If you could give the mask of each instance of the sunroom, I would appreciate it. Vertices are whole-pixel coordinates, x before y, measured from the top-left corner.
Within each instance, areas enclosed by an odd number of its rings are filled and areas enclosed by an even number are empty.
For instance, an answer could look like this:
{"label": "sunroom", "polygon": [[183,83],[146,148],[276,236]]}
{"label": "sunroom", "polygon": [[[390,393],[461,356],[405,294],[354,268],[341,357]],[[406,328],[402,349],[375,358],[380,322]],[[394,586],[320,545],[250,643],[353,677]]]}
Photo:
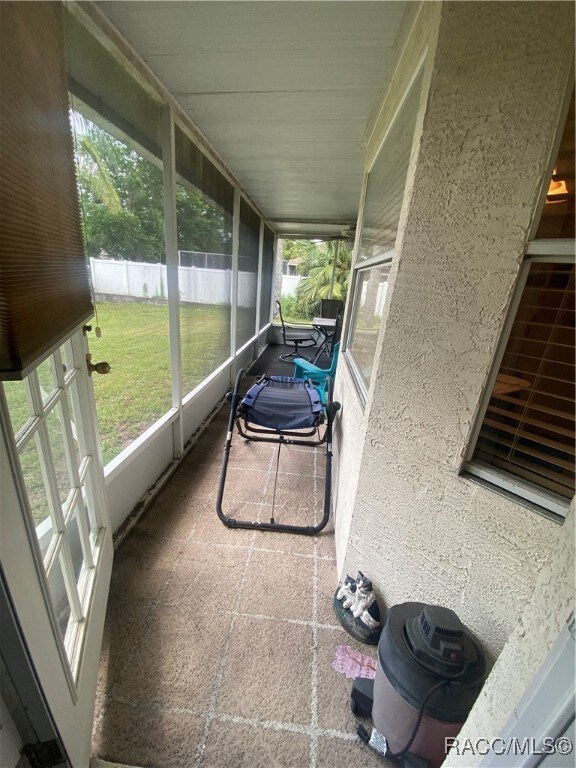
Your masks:
{"label": "sunroom", "polygon": [[[2,766],[23,765],[22,746],[51,742],[71,768],[88,766],[100,651],[115,546],[118,552],[113,589],[139,601],[167,568],[164,552],[152,568],[138,566],[137,536],[180,543],[167,529],[172,507],[184,509],[192,497],[219,535],[211,491],[195,492],[218,481],[205,459],[222,434],[224,398],[238,371],[281,351],[274,310],[282,281],[278,242],[294,239],[354,244],[335,389],[341,408],[335,427],[331,530],[306,544],[281,543],[259,531],[248,541],[222,527],[220,547],[233,559],[244,552],[237,605],[223,612],[233,626],[261,627],[260,666],[276,664],[264,628],[278,621],[279,648],[311,647],[304,697],[287,683],[286,717],[255,713],[231,689],[229,670],[245,653],[240,636],[229,634],[204,671],[211,682],[188,699],[155,699],[156,676],[134,678],[130,696],[125,691],[136,656],[122,658],[124,681],[100,694],[95,708],[100,729],[123,707],[130,726],[133,752],[95,751],[98,756],[138,765],[340,765],[367,765],[374,758],[329,709],[325,639],[337,630],[322,604],[321,571],[329,592],[345,574],[369,573],[383,607],[413,601],[450,607],[479,639],[489,659],[490,675],[460,734],[468,750],[451,749],[445,766],[505,765],[502,756],[473,747],[480,739],[574,737],[574,22],[571,3],[559,2],[237,2],[2,3],[1,286],[2,538]],[[282,607],[284,585],[272,580],[281,568],[274,559],[311,569],[310,622]],[[241,591],[258,578],[251,557],[269,581],[270,605],[262,616]],[[162,633],[146,622],[129,629],[161,661]],[[132,606],[121,604],[114,631],[128,633]],[[149,726],[150,717],[183,719],[177,731]],[[163,751],[135,749],[163,734]],[[187,726],[191,735],[189,756],[177,747]],[[531,704],[548,713],[533,726]],[[528,749],[513,765],[536,764]],[[184,607],[168,605],[163,615],[183,616]],[[545,757],[549,766],[564,766],[559,753]],[[188,575],[190,589],[203,577],[200,569]],[[201,545],[190,534],[191,559]],[[259,753],[240,745],[254,737]]]}

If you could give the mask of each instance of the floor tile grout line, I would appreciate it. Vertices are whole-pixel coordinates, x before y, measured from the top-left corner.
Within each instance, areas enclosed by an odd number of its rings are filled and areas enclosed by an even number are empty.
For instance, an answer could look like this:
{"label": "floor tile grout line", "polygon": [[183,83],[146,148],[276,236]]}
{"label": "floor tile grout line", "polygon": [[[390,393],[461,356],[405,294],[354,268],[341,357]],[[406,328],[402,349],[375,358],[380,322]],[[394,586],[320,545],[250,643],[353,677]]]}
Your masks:
{"label": "floor tile grout line", "polygon": [[[275,549],[258,546],[254,546],[253,551],[257,553],[262,553],[286,556],[293,556],[308,559],[313,559],[315,555],[291,550]],[[211,546],[215,548],[220,548],[238,550],[249,549],[251,545],[241,544],[236,544],[206,540],[196,538],[190,540],[190,543],[206,546]],[[327,555],[318,556],[318,560],[329,561],[335,561],[337,558]],[[190,539],[170,539],[170,541],[186,542]],[[193,533],[197,530],[194,526]],[[260,533],[263,534],[262,530]]]}
{"label": "floor tile grout line", "polygon": [[[184,547],[174,562],[174,563],[167,578],[154,599],[150,601],[147,609],[144,614],[144,622],[150,616],[160,603],[162,596],[176,569],[184,556],[185,552]],[[131,651],[128,653],[116,680],[110,691],[109,695],[112,702],[115,698],[115,693],[121,684],[128,669],[137,651],[143,642],[143,637],[139,637],[134,644]],[[92,733],[93,735],[102,720],[109,702],[105,702],[97,717],[93,723]]]}
{"label": "floor tile grout line", "polygon": [[[247,554],[246,561],[228,631],[219,666],[218,671],[215,677],[210,699],[205,717],[205,722],[201,738],[197,748],[196,755],[192,768],[199,768],[202,762],[211,724],[215,714],[221,687],[227,665],[230,646],[233,632],[236,621],[235,615],[238,611],[242,599],[243,591],[256,539],[256,529],[252,534],[252,539],[250,548]],[[267,478],[264,484],[263,497],[267,493],[269,472]],[[269,465],[272,465],[273,457],[272,453]]]}
{"label": "floor tile grout line", "polygon": [[[317,620],[318,598],[318,565],[317,558],[314,556],[313,565],[312,616],[312,672],[311,695],[311,731],[310,760],[309,764],[310,768],[316,768],[317,764],[318,736],[318,625]],[[317,546],[315,542],[314,550]]]}
{"label": "floor tile grout line", "polygon": [[[258,532],[253,530],[250,545],[204,541],[197,537],[197,525],[193,525],[185,538],[148,534],[167,541],[184,545],[163,584],[142,612],[144,620],[161,604],[177,569],[191,545],[199,544],[209,549],[228,548],[246,551],[246,559],[236,598],[234,610],[223,612],[230,615],[230,623],[206,712],[180,707],[158,706],[155,711],[189,714],[205,719],[201,742],[198,746],[193,768],[198,768],[202,763],[212,721],[237,723],[273,730],[303,733],[311,737],[310,768],[316,768],[318,741],[319,736],[327,736],[350,741],[355,740],[355,734],[333,729],[320,728],[318,722],[318,678],[319,674],[318,629],[339,631],[342,627],[318,622],[319,580],[318,561],[335,562],[335,557],[319,554],[320,538],[314,535],[312,554],[257,546]],[[245,618],[310,626],[312,630],[312,678],[310,712],[311,716],[310,726],[274,721],[265,721],[217,712],[220,694],[228,663],[234,628],[238,618]],[[285,556],[289,555],[312,560],[313,573],[312,606],[312,621],[293,619],[239,612],[249,569],[255,552]],[[153,706],[116,695],[129,666],[142,644],[141,638],[133,646],[110,693],[97,695],[102,704],[97,723],[101,722],[107,708],[115,702],[135,707],[149,708]],[[318,476],[319,451],[314,448],[313,498],[314,523],[318,522],[318,500],[320,484],[324,485],[324,478]],[[249,501],[243,503],[258,507],[258,521],[266,505],[266,495],[272,475],[271,465],[275,457],[272,452],[268,469],[265,473],[263,497],[261,501]],[[186,493],[178,498],[186,500],[186,506],[203,501],[214,501],[215,493],[211,493],[186,499]],[[299,473],[285,472],[286,476],[303,476]]]}
{"label": "floor tile grout line", "polygon": [[[215,712],[211,718],[218,722],[239,724],[269,730],[299,733],[312,736],[313,727],[309,725],[272,720],[261,720],[257,718],[249,718],[239,715]],[[166,706],[161,704],[145,703],[122,696],[114,698],[115,702],[135,709],[138,708],[150,713],[156,713],[172,715],[189,715],[200,718],[205,718],[208,713],[202,710],[190,707],[176,706]],[[354,740],[358,737],[353,731],[347,732],[336,729],[317,727],[315,730],[318,736],[327,736],[344,740]]]}
{"label": "floor tile grout line", "polygon": [[[202,762],[211,723],[214,717],[219,694],[227,664],[232,635],[236,621],[235,611],[233,611],[231,617],[230,624],[225,643],[223,647],[219,665],[214,681],[207,710],[205,714],[205,719],[204,726],[201,738],[197,748],[193,768],[199,768]],[[243,589],[251,559],[252,549],[249,549],[247,556],[245,565],[236,600],[236,608],[239,606]],[[256,531],[252,532],[252,540],[254,541]]]}
{"label": "floor tile grout line", "polygon": [[286,617],[278,617],[262,614],[257,614],[246,612],[236,612],[230,611],[229,613],[234,615],[238,618],[246,618],[258,621],[269,621],[277,623],[285,623],[308,627],[312,628],[329,629],[335,630],[342,629],[341,625],[314,622],[313,620],[297,619]]}
{"label": "floor tile grout line", "polygon": [[[314,537],[313,550],[313,578],[312,601],[312,668],[311,691],[311,734],[309,768],[317,768],[318,741],[318,633],[317,629],[318,609],[318,573],[317,544],[316,537]],[[318,494],[318,482],[315,476],[314,485],[314,509],[317,510]],[[314,469],[317,470],[317,453],[315,450],[314,457]],[[315,515],[315,524],[318,518]]]}

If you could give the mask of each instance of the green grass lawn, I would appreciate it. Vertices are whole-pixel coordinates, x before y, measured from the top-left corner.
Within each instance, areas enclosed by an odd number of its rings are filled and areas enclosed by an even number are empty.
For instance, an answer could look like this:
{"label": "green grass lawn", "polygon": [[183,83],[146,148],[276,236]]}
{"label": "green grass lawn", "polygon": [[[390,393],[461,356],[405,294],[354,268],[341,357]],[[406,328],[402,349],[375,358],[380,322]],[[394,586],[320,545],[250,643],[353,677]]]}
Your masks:
{"label": "green grass lawn", "polygon": [[[98,302],[98,323],[103,335],[98,339],[94,333],[89,333],[89,344],[93,362],[106,361],[112,366],[109,375],[92,375],[95,394],[104,463],[110,461],[170,409],[172,403],[168,317],[167,306],[141,303],[106,303]],[[230,307],[209,305],[182,305],[180,309],[182,361],[182,389],[184,397],[230,356]],[[5,388],[11,417],[15,433],[24,424],[30,414],[22,382],[5,382]],[[33,441],[21,459],[28,483],[39,490],[38,499],[45,499],[37,452]],[[249,338],[254,322],[254,312],[238,309],[239,336]],[[32,510],[37,521],[47,516],[44,502],[41,508]],[[59,441],[55,437],[53,451]],[[40,378],[47,372],[39,370]]]}
{"label": "green grass lawn", "polygon": [[[107,463],[166,412],[171,406],[171,391],[168,310],[166,306],[137,303],[97,303],[98,322],[103,332],[100,340],[90,333],[90,347],[94,362],[105,360],[111,365],[111,372],[106,376],[93,375],[104,462]],[[230,307],[199,305],[182,305],[180,310],[182,357],[182,382],[184,396],[200,383],[230,355]]]}

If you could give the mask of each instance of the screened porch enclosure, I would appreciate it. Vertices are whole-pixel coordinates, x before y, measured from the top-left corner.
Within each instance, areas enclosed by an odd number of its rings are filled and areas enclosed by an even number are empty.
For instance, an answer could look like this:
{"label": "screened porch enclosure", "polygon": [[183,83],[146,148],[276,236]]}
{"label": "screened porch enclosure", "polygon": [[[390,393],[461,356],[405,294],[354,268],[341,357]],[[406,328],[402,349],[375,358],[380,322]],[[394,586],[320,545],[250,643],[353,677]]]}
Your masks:
{"label": "screened porch enclosure", "polygon": [[[297,703],[302,686],[283,685],[287,711],[275,720],[261,708],[255,719],[244,695],[248,684],[263,685],[256,662],[249,682],[242,669],[247,633],[220,652],[211,630],[222,620],[221,606],[210,602],[196,670],[188,646],[175,646],[166,686],[172,716],[202,699],[204,648],[214,664],[213,685],[192,715],[200,717],[197,759],[186,724],[181,731],[184,756],[170,754],[174,766],[219,764],[221,744],[212,741],[233,719],[240,738],[266,722],[292,742],[296,722],[303,758],[295,764],[319,768],[354,765],[355,727],[339,726],[348,710],[348,681],[339,699],[325,685],[338,628],[329,605],[339,577],[366,570],[387,608],[408,599],[452,607],[497,661],[481,700],[466,727],[471,735],[500,732],[565,621],[573,600],[574,37],[565,3],[196,2],[47,3],[63,29],[60,49],[65,123],[70,100],[80,210],[95,314],[86,313],[40,354],[22,380],[0,383],[0,413],[14,437],[4,452],[21,468],[4,474],[3,518],[38,550],[51,592],[27,594],[13,540],[3,542],[3,562],[8,561],[26,636],[45,679],[52,667],[35,607],[52,604],[53,645],[70,669],[53,702],[66,687],[73,693],[83,636],[75,628],[89,613],[82,574],[98,561],[112,570],[113,532],[118,555],[108,629],[109,688],[97,701],[97,752],[118,758],[106,729],[123,730],[117,709],[135,722],[125,759],[158,747],[147,693],[159,693],[156,652],[181,620],[184,635],[194,626],[196,606],[218,588],[234,601],[228,604],[229,625],[258,636],[263,620],[287,643],[286,671],[296,665],[286,639],[293,630],[303,641],[304,665],[311,664],[303,706]],[[342,405],[335,428],[331,521],[321,537],[255,539],[221,525],[214,509],[226,422],[225,396],[240,371],[292,374],[280,357],[275,301],[281,296],[283,242],[305,241],[326,246],[327,262],[299,272],[294,262],[284,276],[307,286],[325,280],[316,296],[302,289],[284,319],[300,325],[316,316],[318,298],[346,300],[335,393]],[[282,512],[317,514],[318,489],[324,480],[315,461],[296,452],[293,466],[280,477]],[[230,466],[234,502],[268,516],[274,462]],[[238,700],[226,708],[226,668],[239,673]],[[59,711],[66,741],[79,741],[71,718]],[[107,599],[101,587],[96,618],[102,621]],[[93,656],[99,651],[100,636],[87,633]],[[137,700],[149,715],[137,719],[133,707]],[[273,555],[284,556],[285,574],[275,567]],[[339,269],[343,250],[349,253],[348,272]],[[341,743],[336,760],[325,746]],[[267,608],[252,607],[252,591]],[[82,411],[91,415],[83,438]],[[87,706],[75,708],[85,726]],[[16,492],[26,474],[27,495]]]}
{"label": "screened porch enclosure", "polygon": [[[150,487],[183,454],[187,443],[225,394],[238,369],[252,363],[269,339],[275,299],[280,295],[281,272],[275,260],[280,237],[319,243],[332,267],[321,298],[345,299],[362,177],[361,135],[382,84],[382,76],[405,15],[410,15],[404,3],[362,4],[360,16],[350,4],[331,4],[328,14],[316,2],[302,7],[297,19],[287,5],[230,4],[220,7],[171,5],[165,17],[151,4],[64,7],[65,47],[80,200],[96,310],[88,343],[94,360],[109,362],[111,374],[93,377],[113,526],[116,530]],[[238,72],[222,72],[216,64],[205,74],[224,100],[236,76],[247,89],[253,76],[244,62],[254,48],[272,57],[270,103],[262,112],[249,95],[235,111],[234,125],[219,125],[232,133],[232,143],[210,124],[211,110],[196,114],[174,80],[175,71],[163,71],[145,45],[133,44],[124,11],[149,21],[155,15],[160,49],[168,44],[170,55],[187,56],[189,50],[203,51],[207,62],[211,55],[199,30],[204,22],[217,25],[214,49],[239,46]],[[304,47],[325,54],[314,62],[315,77],[294,58],[289,43],[305,25],[307,30]],[[345,50],[365,77],[360,90],[354,77],[337,82],[333,71]],[[294,104],[288,112],[282,82],[289,68]],[[310,323],[319,301],[305,298],[307,316],[291,319]],[[370,39],[370,56],[363,55],[357,43]],[[341,40],[341,29],[357,27],[349,40]],[[330,100],[322,96],[323,82],[332,82]],[[189,32],[185,43],[175,33],[179,24]],[[315,155],[304,174],[301,157]]]}

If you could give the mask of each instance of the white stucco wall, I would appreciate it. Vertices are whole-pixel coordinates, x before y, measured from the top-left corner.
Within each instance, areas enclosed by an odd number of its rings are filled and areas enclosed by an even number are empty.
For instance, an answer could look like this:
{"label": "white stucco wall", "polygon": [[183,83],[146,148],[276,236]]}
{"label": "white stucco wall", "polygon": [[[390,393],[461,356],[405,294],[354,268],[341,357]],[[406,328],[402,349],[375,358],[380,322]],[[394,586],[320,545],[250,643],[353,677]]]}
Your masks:
{"label": "white stucco wall", "polygon": [[[492,671],[459,737],[463,744],[467,738],[473,743],[479,738],[491,739],[499,736],[513,708],[519,701],[535,676],[574,608],[575,539],[574,518],[574,504],[563,526],[558,529],[558,536],[548,561],[541,570],[533,593]],[[464,755],[450,754],[444,764],[445,768],[471,768],[481,760],[481,755],[473,755],[469,752]]]}
{"label": "white stucco wall", "polygon": [[[494,354],[550,159],[572,60],[573,21],[570,3],[465,3],[451,2],[425,7],[408,41],[368,147],[367,160],[374,154],[417,62],[427,47],[423,96],[386,307],[367,406],[358,426],[339,441],[339,472],[336,493],[337,552],[340,571],[355,573],[358,567],[370,575],[387,606],[410,599],[451,606],[495,657],[510,635],[561,530],[556,523],[458,475]],[[348,370],[342,364],[337,383],[344,416],[359,411]]]}

